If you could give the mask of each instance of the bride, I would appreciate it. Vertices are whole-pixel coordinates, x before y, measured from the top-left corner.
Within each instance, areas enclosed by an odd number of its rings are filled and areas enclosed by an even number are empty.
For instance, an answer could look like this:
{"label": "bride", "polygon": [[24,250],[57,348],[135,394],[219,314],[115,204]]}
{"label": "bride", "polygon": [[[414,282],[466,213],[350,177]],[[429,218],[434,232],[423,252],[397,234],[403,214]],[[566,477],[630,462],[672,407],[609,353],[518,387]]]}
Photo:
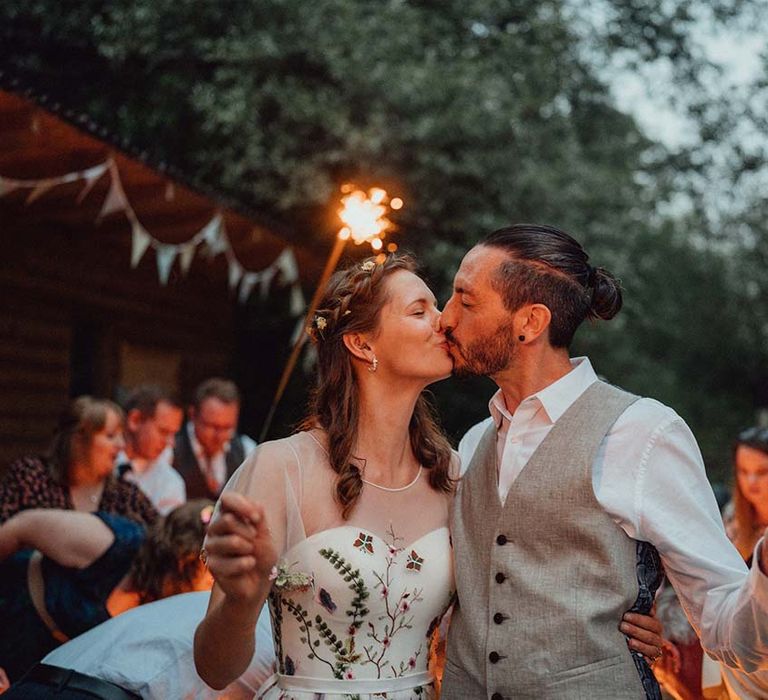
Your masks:
{"label": "bride", "polygon": [[[319,371],[309,416],[295,435],[263,444],[236,472],[220,498],[217,515],[209,528],[205,548],[208,565],[216,580],[206,616],[195,633],[195,662],[199,675],[213,688],[223,688],[246,669],[254,652],[254,630],[262,605],[269,603],[279,670],[260,690],[258,698],[308,700],[312,698],[371,697],[385,693],[390,700],[437,697],[430,661],[430,644],[453,595],[453,561],[447,516],[459,465],[422,392],[430,384],[450,375],[453,364],[440,329],[437,302],[408,256],[390,256],[378,262],[371,259],[335,274],[329,283],[309,330],[317,348]],[[658,637],[642,633],[643,652],[653,656]],[[655,621],[646,617],[648,629],[656,629]]]}

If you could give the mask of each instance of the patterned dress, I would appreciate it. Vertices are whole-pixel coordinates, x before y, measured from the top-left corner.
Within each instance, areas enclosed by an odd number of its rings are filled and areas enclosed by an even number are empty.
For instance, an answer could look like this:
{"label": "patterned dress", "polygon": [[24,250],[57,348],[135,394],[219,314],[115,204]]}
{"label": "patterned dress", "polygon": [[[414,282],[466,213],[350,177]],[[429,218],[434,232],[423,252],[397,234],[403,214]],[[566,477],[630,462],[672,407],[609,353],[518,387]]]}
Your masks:
{"label": "patterned dress", "polygon": [[[23,457],[12,463],[5,472],[0,480],[0,524],[22,510],[37,508],[54,508],[74,510],[68,487],[54,479],[45,459],[41,457]],[[101,512],[113,513],[127,517],[145,526],[153,524],[158,519],[158,512],[142,491],[135,484],[110,476],[105,481],[104,487],[97,510]]]}
{"label": "patterned dress", "polygon": [[321,434],[302,432],[281,440],[264,443],[247,459],[226,487],[262,504],[278,556],[269,603],[277,660],[277,671],[262,687],[256,697],[271,700],[312,700],[433,698],[437,695],[430,653],[436,632],[453,596],[453,561],[448,525],[450,494],[431,487],[427,468],[420,468],[411,482],[399,488],[388,488],[366,481],[349,519],[344,520],[335,497],[336,475],[330,466]]}
{"label": "patterned dress", "polygon": [[394,700],[436,697],[429,661],[430,643],[450,602],[453,578],[448,529],[443,526],[406,545],[391,530],[386,540],[354,526],[341,526],[312,535],[284,555],[271,597],[270,604],[279,670],[258,697],[280,700],[387,697]]}

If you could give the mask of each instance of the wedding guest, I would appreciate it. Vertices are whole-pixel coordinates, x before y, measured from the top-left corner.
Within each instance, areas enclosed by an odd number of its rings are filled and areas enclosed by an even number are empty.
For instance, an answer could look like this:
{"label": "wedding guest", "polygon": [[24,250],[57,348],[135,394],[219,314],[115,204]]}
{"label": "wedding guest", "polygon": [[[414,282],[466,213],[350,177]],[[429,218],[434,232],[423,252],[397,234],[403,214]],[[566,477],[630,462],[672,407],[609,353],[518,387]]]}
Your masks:
{"label": "wedding guest", "polygon": [[137,486],[118,479],[113,474],[114,463],[119,453],[124,447],[122,409],[111,401],[82,395],[71,401],[61,415],[47,455],[23,457],[11,464],[0,481],[0,524],[22,510],[34,508],[54,508],[90,512],[99,511],[127,516],[143,524],[152,524],[158,515],[153,505]]}
{"label": "wedding guest", "polygon": [[[209,596],[207,592],[192,592],[173,596],[135,608],[108,620],[54,650],[43,659],[42,664],[54,668],[53,673],[72,670],[76,684],[85,686],[100,697],[111,697],[116,686],[146,700],[190,699],[198,700],[252,700],[259,688],[273,672],[274,656],[268,610],[264,609],[256,626],[256,652],[244,674],[219,692],[209,688],[196,673],[192,657],[194,629],[204,616]],[[29,680],[17,683],[6,697],[10,700],[36,700],[44,698],[61,698],[59,688]]]}
{"label": "wedding guest", "polygon": [[194,401],[189,410],[189,420],[176,436],[173,465],[183,478],[186,484],[187,498],[207,497],[216,499],[223,486],[248,455],[252,453],[256,444],[249,436],[237,433],[240,405],[240,394],[234,382],[220,378],[211,378],[200,384],[195,391]]}
{"label": "wedding guest", "polygon": [[734,445],[733,458],[735,477],[731,504],[726,517],[727,532],[745,561],[751,562],[755,546],[768,525],[768,427],[752,427],[740,432]]}
{"label": "wedding guest", "polygon": [[105,512],[85,513],[56,509],[29,509],[16,514],[0,526],[0,613],[4,630],[14,632],[0,635],[0,664],[14,683],[23,672],[59,644],[132,607],[181,592],[211,588],[212,580],[199,558],[200,547],[213,510],[212,501],[196,500],[181,506],[156,522],[148,531],[139,523],[126,517]]}
{"label": "wedding guest", "polygon": [[182,424],[184,412],[168,392],[155,385],[141,385],[133,390],[124,402],[125,419],[125,451],[118,456],[117,463],[118,475],[129,482],[136,483],[162,515],[186,501],[186,490],[183,478],[171,465],[174,439]]}

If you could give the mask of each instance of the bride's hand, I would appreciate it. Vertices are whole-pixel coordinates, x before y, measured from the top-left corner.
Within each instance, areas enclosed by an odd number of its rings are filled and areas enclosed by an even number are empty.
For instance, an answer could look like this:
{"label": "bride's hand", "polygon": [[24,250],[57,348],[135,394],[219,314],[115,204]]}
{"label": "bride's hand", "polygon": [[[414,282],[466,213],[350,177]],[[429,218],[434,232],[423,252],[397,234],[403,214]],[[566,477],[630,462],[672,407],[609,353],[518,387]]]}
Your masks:
{"label": "bride's hand", "polygon": [[230,599],[245,602],[255,602],[266,597],[271,585],[270,574],[276,563],[277,556],[262,506],[235,492],[226,492],[221,496],[218,512],[208,529],[204,547],[207,565],[217,584]]}

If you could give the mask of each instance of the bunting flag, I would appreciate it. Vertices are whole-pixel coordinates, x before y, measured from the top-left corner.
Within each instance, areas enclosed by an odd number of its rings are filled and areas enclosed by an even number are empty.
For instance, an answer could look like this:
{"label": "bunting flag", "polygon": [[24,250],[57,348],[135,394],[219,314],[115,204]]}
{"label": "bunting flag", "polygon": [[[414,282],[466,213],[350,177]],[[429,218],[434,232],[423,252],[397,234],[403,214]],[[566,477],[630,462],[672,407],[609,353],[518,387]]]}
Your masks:
{"label": "bunting flag", "polygon": [[298,283],[294,283],[291,288],[290,309],[291,316],[300,316],[303,312],[307,305],[301,287]]}
{"label": "bunting flag", "polygon": [[288,284],[294,284],[298,279],[298,267],[292,250],[286,247],[275,262],[284,280]]}
{"label": "bunting flag", "polygon": [[132,240],[131,263],[131,268],[136,268],[150,244],[151,240],[150,236],[138,221],[134,220],[132,223]]}
{"label": "bunting flag", "polygon": [[170,276],[170,272],[177,255],[178,246],[173,245],[155,244],[156,258],[159,280],[163,286],[167,285]]}
{"label": "bunting flag", "polygon": [[247,272],[243,274],[240,284],[238,295],[238,299],[241,303],[245,303],[250,296],[254,287],[258,282],[262,274],[260,273]]}
{"label": "bunting flag", "polygon": [[[228,284],[230,289],[237,292],[238,301],[245,304],[258,285],[260,299],[265,300],[278,273],[282,283],[290,287],[290,314],[300,316],[307,305],[299,282],[298,265],[293,251],[287,246],[270,265],[259,271],[246,270],[236,256],[229,241],[222,212],[217,210],[209,221],[189,240],[180,244],[168,244],[155,239],[139,220],[126,195],[115,159],[110,157],[104,162],[83,170],[70,172],[56,177],[33,179],[17,179],[0,176],[0,198],[20,189],[29,190],[24,204],[30,205],[58,185],[83,181],[83,186],[76,198],[78,204],[83,202],[99,179],[106,174],[110,177],[109,187],[97,217],[97,223],[110,214],[123,213],[131,224],[131,267],[136,269],[150,248],[155,250],[158,279],[163,286],[168,284],[174,264],[178,258],[182,274],[187,275],[200,244],[205,244],[201,250],[210,257],[225,254],[228,265]],[[163,193],[166,201],[174,200],[176,194],[174,183],[168,182]],[[261,229],[255,228],[251,236],[262,237]]]}
{"label": "bunting flag", "polygon": [[195,241],[182,245],[179,255],[180,265],[182,274],[186,276],[188,274],[195,252],[197,244]]}
{"label": "bunting flag", "polygon": [[85,184],[78,196],[76,201],[79,205],[85,199],[95,184],[107,170],[107,164],[92,168],[84,173]]}
{"label": "bunting flag", "polygon": [[228,273],[229,286],[231,290],[236,289],[243,275],[243,268],[229,249],[226,256],[229,264],[229,275]]}
{"label": "bunting flag", "polygon": [[129,207],[127,199],[124,192],[117,168],[113,161],[110,164],[110,172],[111,178],[110,187],[97,219],[99,221],[109,214],[125,211],[128,211]]}
{"label": "bunting flag", "polygon": [[276,263],[273,263],[270,267],[264,270],[260,274],[260,298],[263,303],[268,297],[272,282],[277,274],[277,270]]}
{"label": "bunting flag", "polygon": [[28,205],[35,201],[56,185],[57,183],[50,181],[42,181],[33,188],[27,197],[25,204]]}
{"label": "bunting flag", "polygon": [[4,196],[14,191],[20,187],[16,182],[6,178],[0,177],[0,197]]}

